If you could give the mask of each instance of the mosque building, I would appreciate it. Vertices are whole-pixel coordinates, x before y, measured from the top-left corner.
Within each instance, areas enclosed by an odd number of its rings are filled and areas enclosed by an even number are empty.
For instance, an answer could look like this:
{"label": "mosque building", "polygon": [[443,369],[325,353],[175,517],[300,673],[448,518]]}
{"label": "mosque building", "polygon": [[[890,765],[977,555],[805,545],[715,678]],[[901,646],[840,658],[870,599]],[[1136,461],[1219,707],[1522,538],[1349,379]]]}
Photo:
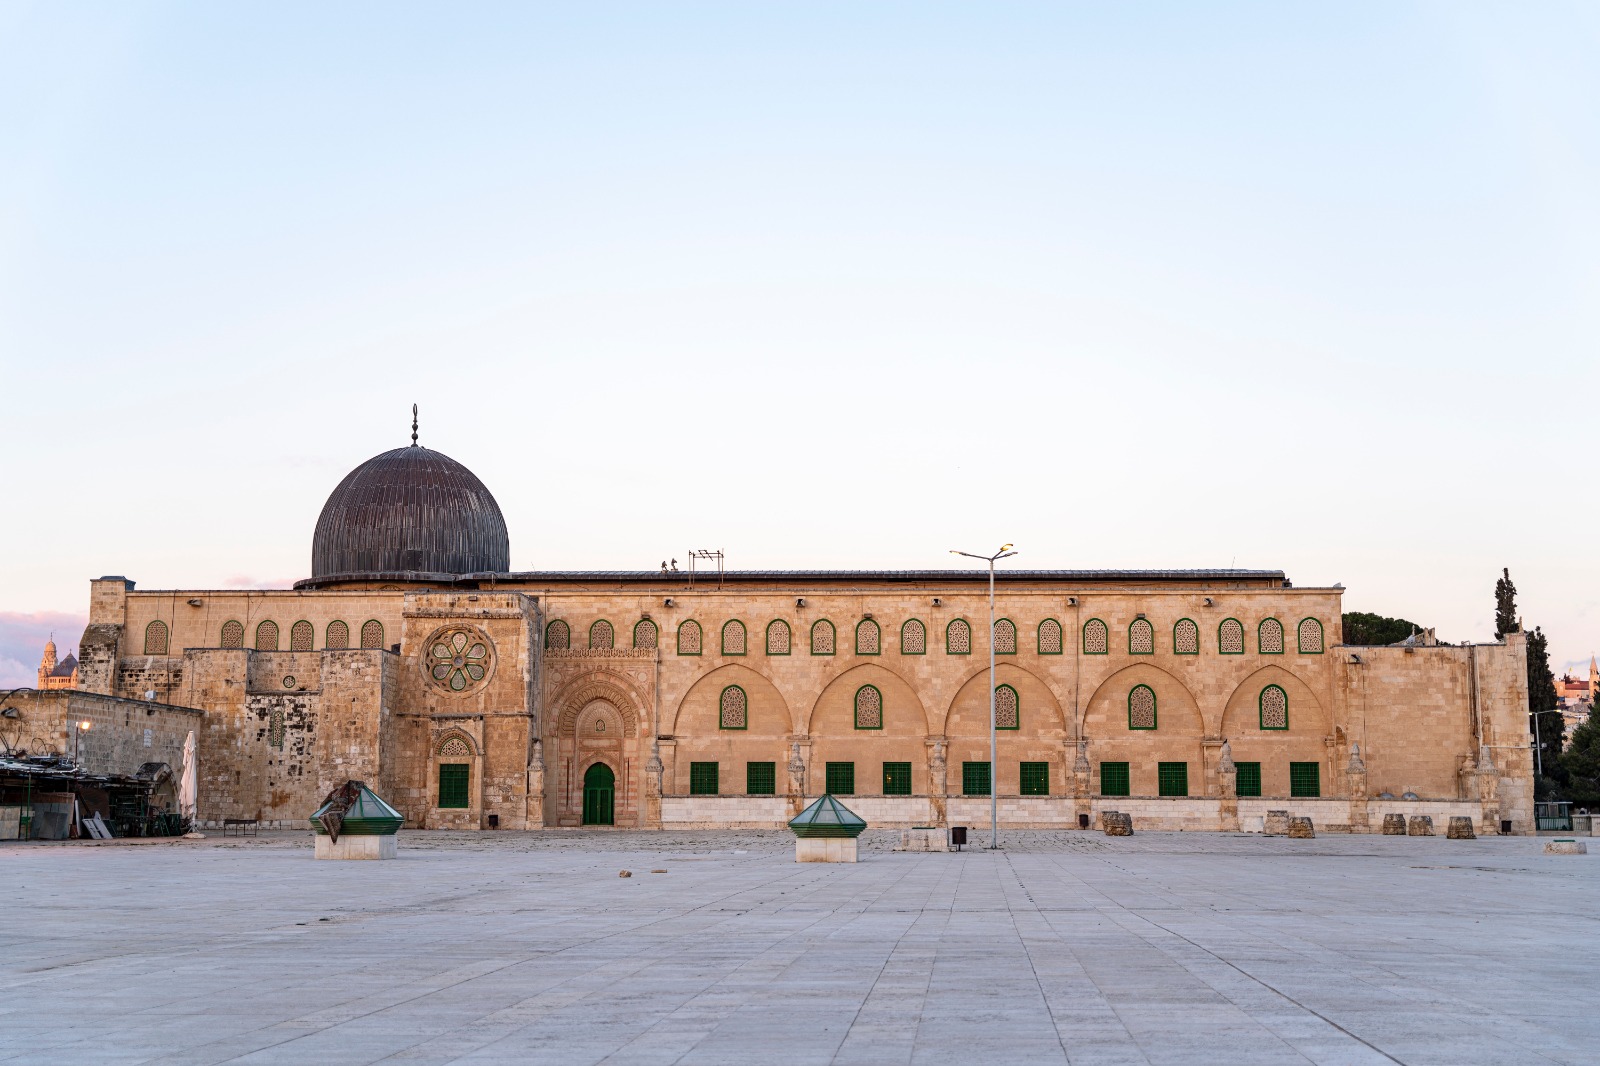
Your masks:
{"label": "mosque building", "polygon": [[[199,819],[247,818],[299,826],[334,785],[361,778],[420,828],[497,829],[606,825],[642,828],[778,826],[818,794],[834,793],[874,825],[985,824],[993,772],[1005,827],[1097,826],[1101,810],[1128,812],[1143,829],[1258,829],[1268,808],[1312,815],[1319,830],[1373,832],[1387,813],[1470,816],[1483,832],[1531,832],[1533,812],[1524,637],[1471,646],[1350,647],[1341,643],[1341,588],[1295,587],[1280,570],[1000,570],[990,632],[987,571],[511,571],[507,526],[493,494],[463,464],[415,442],[362,462],[332,491],[314,529],[310,575],[288,590],[141,590],[122,576],[91,581],[89,622],[77,656],[77,690],[201,711]],[[990,651],[999,758],[989,764]]]}

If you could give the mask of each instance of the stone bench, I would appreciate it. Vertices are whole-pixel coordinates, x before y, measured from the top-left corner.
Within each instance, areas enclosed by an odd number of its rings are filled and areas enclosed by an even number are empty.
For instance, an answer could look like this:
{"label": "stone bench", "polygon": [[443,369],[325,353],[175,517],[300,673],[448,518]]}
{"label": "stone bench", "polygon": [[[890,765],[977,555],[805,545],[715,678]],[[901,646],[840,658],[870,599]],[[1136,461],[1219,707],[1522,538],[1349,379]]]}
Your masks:
{"label": "stone bench", "polygon": [[1426,836],[1430,837],[1435,835],[1433,821],[1430,815],[1413,815],[1408,819],[1407,830],[1407,836]]}
{"label": "stone bench", "polygon": [[1395,813],[1383,815],[1382,835],[1407,835],[1406,815]]}
{"label": "stone bench", "polygon": [[1475,833],[1472,818],[1464,816],[1450,816],[1447,831],[1447,839],[1475,839]]}

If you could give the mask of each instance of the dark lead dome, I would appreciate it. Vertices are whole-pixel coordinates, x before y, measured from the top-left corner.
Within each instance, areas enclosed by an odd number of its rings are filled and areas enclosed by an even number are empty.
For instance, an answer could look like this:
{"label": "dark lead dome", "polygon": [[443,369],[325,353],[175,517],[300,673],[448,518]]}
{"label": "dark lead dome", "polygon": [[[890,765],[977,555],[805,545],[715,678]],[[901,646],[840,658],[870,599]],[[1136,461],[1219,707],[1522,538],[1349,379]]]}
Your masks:
{"label": "dark lead dome", "polygon": [[407,574],[455,575],[509,570],[509,544],[506,523],[492,494],[472,472],[444,454],[414,444],[374,456],[347,475],[328,498],[317,523],[313,542],[312,579]]}

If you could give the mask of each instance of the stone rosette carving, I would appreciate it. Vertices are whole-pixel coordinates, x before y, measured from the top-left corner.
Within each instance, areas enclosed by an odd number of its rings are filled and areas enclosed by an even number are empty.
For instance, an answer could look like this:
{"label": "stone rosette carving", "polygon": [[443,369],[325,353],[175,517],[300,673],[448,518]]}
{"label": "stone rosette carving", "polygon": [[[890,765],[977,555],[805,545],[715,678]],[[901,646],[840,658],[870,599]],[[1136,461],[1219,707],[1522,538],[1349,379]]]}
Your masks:
{"label": "stone rosette carving", "polygon": [[422,670],[431,684],[451,695],[469,695],[484,686],[492,675],[496,659],[494,645],[486,633],[471,625],[457,624],[440,628],[429,638],[424,647]]}

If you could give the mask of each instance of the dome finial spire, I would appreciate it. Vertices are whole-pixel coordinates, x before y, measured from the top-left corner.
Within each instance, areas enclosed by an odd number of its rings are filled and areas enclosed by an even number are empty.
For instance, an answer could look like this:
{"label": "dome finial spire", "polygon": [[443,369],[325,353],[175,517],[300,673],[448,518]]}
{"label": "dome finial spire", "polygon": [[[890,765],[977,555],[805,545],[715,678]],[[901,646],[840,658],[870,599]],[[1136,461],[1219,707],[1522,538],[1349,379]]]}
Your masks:
{"label": "dome finial spire", "polygon": [[413,403],[413,418],[411,440],[411,446],[416,447],[418,439],[418,405]]}

